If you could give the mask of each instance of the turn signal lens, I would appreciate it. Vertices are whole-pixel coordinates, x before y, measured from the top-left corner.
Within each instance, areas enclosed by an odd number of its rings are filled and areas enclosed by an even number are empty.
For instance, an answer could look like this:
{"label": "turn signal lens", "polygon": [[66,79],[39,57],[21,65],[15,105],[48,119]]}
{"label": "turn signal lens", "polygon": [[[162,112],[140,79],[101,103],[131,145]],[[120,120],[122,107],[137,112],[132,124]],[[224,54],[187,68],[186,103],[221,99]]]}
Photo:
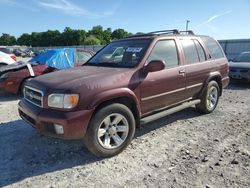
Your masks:
{"label": "turn signal lens", "polygon": [[64,108],[69,109],[73,108],[78,104],[79,96],[80,95],[74,94],[65,94],[64,99]]}

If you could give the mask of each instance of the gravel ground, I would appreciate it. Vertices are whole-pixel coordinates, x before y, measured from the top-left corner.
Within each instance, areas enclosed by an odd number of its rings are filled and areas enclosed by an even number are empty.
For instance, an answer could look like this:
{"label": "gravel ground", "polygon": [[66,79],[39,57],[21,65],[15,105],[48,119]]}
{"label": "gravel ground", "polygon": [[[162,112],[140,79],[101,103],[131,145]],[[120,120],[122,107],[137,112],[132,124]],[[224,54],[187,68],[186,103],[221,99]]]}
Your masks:
{"label": "gravel ground", "polygon": [[128,148],[117,156],[107,159],[100,159],[93,156],[83,145],[81,141],[66,141],[40,136],[36,131],[21,120],[18,115],[16,106],[20,97],[1,93],[0,100],[0,187],[92,187],[207,187],[250,187],[250,85],[237,83],[231,85],[224,91],[217,108],[212,114],[201,115],[192,108],[187,109],[143,126],[136,133],[136,137]]}

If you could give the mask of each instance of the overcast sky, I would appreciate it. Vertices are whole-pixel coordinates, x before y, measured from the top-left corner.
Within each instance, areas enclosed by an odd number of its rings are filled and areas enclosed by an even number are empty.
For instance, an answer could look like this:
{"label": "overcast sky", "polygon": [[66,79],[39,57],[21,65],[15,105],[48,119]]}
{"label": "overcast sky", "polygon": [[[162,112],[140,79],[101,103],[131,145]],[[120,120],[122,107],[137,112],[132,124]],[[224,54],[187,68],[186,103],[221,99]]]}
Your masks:
{"label": "overcast sky", "polygon": [[175,29],[185,30],[186,20],[190,20],[189,29],[193,30],[195,33],[209,35],[217,39],[227,39],[250,38],[250,0],[159,0],[88,0],[5,0],[0,0],[0,8],[1,16],[0,33],[8,33],[17,37],[24,33],[47,31],[48,29],[61,31],[66,27],[70,27],[74,29],[83,29],[88,30],[97,25],[101,25],[105,28],[110,27],[113,29],[122,28],[132,33],[139,32],[145,32],[168,29]]}

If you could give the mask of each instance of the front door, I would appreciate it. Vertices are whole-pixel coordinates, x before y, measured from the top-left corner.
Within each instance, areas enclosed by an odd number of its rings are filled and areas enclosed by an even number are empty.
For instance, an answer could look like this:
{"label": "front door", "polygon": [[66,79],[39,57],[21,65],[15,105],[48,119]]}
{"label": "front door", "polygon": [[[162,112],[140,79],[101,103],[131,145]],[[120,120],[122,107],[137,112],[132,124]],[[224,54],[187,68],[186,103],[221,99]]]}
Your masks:
{"label": "front door", "polygon": [[176,43],[174,39],[172,40],[162,40],[157,42],[154,47],[147,60],[147,63],[153,60],[163,60],[165,63],[165,69],[161,71],[149,73],[146,76],[143,80],[140,87],[141,97],[141,106],[142,114],[150,113],[150,112],[161,109],[168,106],[176,103],[180,101],[185,100],[186,96],[185,95],[185,70],[181,64],[178,56]]}

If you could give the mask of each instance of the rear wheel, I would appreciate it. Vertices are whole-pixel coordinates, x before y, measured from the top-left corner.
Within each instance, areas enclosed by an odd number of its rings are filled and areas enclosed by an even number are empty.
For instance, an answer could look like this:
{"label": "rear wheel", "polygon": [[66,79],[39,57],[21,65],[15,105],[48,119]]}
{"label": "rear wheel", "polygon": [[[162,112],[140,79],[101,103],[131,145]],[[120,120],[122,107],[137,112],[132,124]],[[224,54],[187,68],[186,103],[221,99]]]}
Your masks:
{"label": "rear wheel", "polygon": [[99,157],[110,157],[116,155],[125,149],[129,144],[134,136],[135,130],[135,120],[133,115],[129,108],[125,105],[116,103],[117,104],[112,104],[104,107],[97,112],[92,118],[88,127],[87,133],[84,138],[85,145],[92,153]]}
{"label": "rear wheel", "polygon": [[210,81],[208,84],[206,89],[201,98],[201,103],[197,105],[196,106],[197,110],[203,113],[211,113],[216,107],[218,103],[219,99],[219,92],[220,90],[217,82],[215,81]]}

